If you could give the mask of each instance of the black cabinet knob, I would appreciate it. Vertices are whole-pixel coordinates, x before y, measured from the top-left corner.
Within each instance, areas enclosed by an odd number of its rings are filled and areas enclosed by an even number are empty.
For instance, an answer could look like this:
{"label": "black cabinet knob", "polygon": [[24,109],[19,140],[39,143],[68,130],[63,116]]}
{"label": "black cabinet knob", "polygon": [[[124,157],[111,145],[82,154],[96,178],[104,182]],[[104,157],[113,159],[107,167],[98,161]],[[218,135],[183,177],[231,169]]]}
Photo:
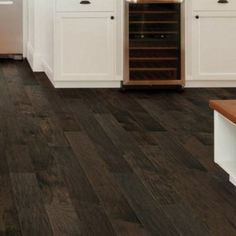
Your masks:
{"label": "black cabinet knob", "polygon": [[111,16],[111,20],[114,20],[116,18],[113,16]]}
{"label": "black cabinet knob", "polygon": [[198,19],[200,18],[199,15],[196,15],[195,18]]}
{"label": "black cabinet knob", "polygon": [[91,4],[91,2],[87,0],[83,0],[79,2],[81,3],[80,4],[86,5]]}

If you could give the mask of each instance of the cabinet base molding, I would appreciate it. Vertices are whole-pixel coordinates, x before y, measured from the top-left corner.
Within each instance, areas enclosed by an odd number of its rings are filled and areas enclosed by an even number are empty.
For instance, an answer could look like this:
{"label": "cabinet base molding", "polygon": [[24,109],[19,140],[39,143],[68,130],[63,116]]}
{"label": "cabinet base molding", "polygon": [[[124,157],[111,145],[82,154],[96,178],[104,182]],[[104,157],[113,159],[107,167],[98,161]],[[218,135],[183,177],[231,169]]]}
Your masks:
{"label": "cabinet base molding", "polygon": [[55,81],[54,78],[54,74],[53,69],[49,66],[47,62],[41,59],[39,64],[39,62],[38,61],[37,65],[41,65],[39,70],[39,66],[36,69],[35,65],[34,54],[29,52],[32,52],[32,50],[28,50],[28,54],[29,56],[27,60],[31,67],[33,72],[44,72],[49,80],[55,88],[120,88],[121,86],[121,77],[119,76],[116,77],[116,80],[92,81]]}
{"label": "cabinet base molding", "polygon": [[120,88],[121,84],[121,81],[53,81],[53,84],[55,88]]}
{"label": "cabinet base molding", "polygon": [[236,87],[236,81],[228,80],[215,80],[211,81],[207,80],[187,80],[186,83],[186,87],[189,88],[219,88]]}
{"label": "cabinet base molding", "polygon": [[[235,160],[236,148],[235,144],[236,138],[236,124],[217,111],[215,109],[214,114],[214,159],[215,163],[219,165],[230,177],[229,179],[231,183],[235,185],[236,187],[236,158]],[[231,111],[226,109],[225,111],[226,111],[232,116]]]}
{"label": "cabinet base molding", "polygon": [[48,78],[51,82],[51,84],[52,82],[53,84],[54,74],[53,70],[45,60],[42,60],[42,64],[43,70],[47,76]]}
{"label": "cabinet base molding", "polygon": [[29,42],[27,45],[27,59],[31,67],[34,72],[41,72],[43,71],[42,64],[42,60],[41,56],[37,53],[36,53],[34,48],[33,47]]}
{"label": "cabinet base molding", "polygon": [[236,186],[236,178],[231,176],[230,175],[229,180],[232,184]]}

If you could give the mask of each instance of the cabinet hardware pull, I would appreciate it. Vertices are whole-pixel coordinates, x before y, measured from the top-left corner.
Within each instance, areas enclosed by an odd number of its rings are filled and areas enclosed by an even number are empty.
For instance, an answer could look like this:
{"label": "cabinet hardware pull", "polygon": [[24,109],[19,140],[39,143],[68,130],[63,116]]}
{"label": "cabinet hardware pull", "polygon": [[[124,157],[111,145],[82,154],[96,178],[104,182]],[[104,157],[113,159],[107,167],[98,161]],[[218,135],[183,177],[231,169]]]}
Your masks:
{"label": "cabinet hardware pull", "polygon": [[114,20],[116,18],[113,16],[111,16],[111,20]]}
{"label": "cabinet hardware pull", "polygon": [[79,2],[81,3],[79,4],[91,4],[91,2],[87,0],[83,0]]}
{"label": "cabinet hardware pull", "polygon": [[199,15],[196,15],[195,18],[198,19],[200,18]]}
{"label": "cabinet hardware pull", "polygon": [[227,0],[218,0],[218,3],[222,4],[226,4],[230,2]]}

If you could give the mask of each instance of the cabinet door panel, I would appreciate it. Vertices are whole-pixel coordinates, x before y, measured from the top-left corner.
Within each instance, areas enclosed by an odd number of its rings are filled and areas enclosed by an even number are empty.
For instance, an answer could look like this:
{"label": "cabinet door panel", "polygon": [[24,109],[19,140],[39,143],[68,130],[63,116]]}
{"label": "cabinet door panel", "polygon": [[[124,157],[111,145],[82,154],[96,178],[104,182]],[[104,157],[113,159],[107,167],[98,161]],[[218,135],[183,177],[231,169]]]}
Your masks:
{"label": "cabinet door panel", "polygon": [[99,15],[93,14],[92,15],[60,16],[58,20],[57,29],[58,47],[59,53],[57,59],[57,65],[61,75],[57,77],[61,80],[70,80],[72,81],[77,80],[81,81],[94,80],[113,80],[114,72],[114,49],[115,45],[114,28],[114,23],[110,18],[110,14]]}
{"label": "cabinet door panel", "polygon": [[200,79],[236,79],[236,33],[235,29],[236,21],[236,15],[226,16],[228,15],[218,15],[217,13],[211,14],[204,13],[204,14],[199,13],[199,19],[194,19],[193,28],[193,68],[194,76],[196,76]]}

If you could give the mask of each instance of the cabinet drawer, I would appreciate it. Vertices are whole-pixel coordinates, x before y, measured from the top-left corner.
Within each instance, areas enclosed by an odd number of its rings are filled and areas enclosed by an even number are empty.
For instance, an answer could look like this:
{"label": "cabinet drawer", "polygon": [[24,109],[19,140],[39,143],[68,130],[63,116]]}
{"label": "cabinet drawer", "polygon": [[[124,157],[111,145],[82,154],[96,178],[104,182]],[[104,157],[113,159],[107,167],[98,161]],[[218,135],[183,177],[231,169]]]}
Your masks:
{"label": "cabinet drawer", "polygon": [[220,3],[220,1],[218,0],[193,0],[193,10],[196,11],[236,11],[236,1],[234,0],[227,0],[227,3]]}
{"label": "cabinet drawer", "polygon": [[115,0],[57,0],[56,8],[57,12],[94,12],[98,11],[99,12],[114,11],[115,7]]}

